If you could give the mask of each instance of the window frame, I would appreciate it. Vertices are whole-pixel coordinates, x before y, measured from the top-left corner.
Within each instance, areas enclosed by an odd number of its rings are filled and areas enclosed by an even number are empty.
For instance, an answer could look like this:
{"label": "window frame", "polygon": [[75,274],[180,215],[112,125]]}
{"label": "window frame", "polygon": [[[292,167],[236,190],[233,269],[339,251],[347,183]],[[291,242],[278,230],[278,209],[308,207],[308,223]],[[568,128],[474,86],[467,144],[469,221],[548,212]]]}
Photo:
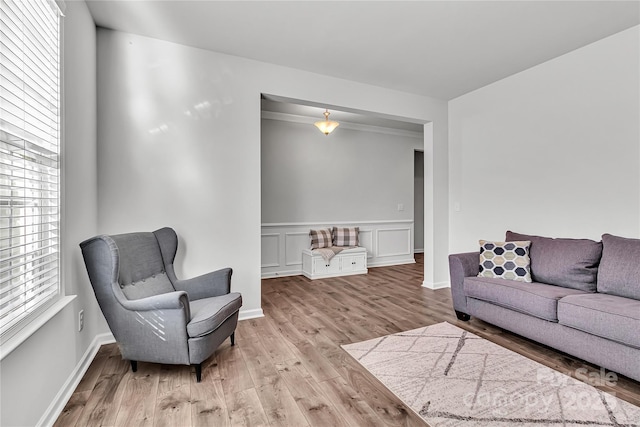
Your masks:
{"label": "window frame", "polygon": [[[56,133],[57,151],[55,155],[57,178],[56,186],[57,198],[55,208],[57,217],[55,227],[57,231],[57,250],[55,254],[56,261],[53,268],[57,270],[54,276],[56,280],[54,293],[47,296],[34,307],[19,315],[15,322],[0,334],[0,361],[38,330],[73,300],[76,296],[65,296],[63,284],[64,270],[64,169],[62,160],[64,149],[64,134],[63,51],[64,33],[63,16],[64,2],[60,0],[46,0],[45,7],[50,7],[52,12],[57,15],[55,19],[57,51],[54,56],[45,56],[45,60],[55,58],[55,64],[45,71],[57,72],[56,76],[51,75],[37,78],[53,79],[57,93],[53,93],[57,98],[55,107],[57,111]],[[38,23],[33,26],[38,34],[42,29],[42,25],[48,25],[41,17],[31,18]],[[11,3],[27,2],[30,0],[0,0],[6,8]],[[50,12],[45,10],[44,14],[47,18],[51,18]],[[46,99],[51,96],[52,92],[41,95]],[[24,145],[28,145],[28,138],[22,137]],[[49,31],[54,27],[49,20]],[[38,214],[42,215],[41,205]]]}

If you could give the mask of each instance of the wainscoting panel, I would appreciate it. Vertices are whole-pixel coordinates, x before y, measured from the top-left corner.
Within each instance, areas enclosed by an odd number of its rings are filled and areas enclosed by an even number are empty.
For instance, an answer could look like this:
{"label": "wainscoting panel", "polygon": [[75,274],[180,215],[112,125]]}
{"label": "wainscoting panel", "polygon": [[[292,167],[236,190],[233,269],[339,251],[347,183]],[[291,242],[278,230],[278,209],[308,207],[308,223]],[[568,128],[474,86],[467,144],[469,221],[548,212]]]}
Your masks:
{"label": "wainscoting panel", "polygon": [[308,248],[310,244],[308,233],[310,229],[329,228],[333,226],[351,227],[356,226],[360,228],[359,240],[361,246],[367,248],[367,259],[368,267],[415,263],[413,251],[413,221],[409,220],[402,221],[372,221],[350,222],[310,223],[292,223],[262,224],[261,231],[262,266],[261,273],[263,278],[297,275],[302,274],[302,250]]}
{"label": "wainscoting panel", "polygon": [[411,227],[406,227],[404,228],[393,228],[377,229],[377,239],[378,257],[393,257],[407,255],[411,254]]}
{"label": "wainscoting panel", "polygon": [[368,264],[371,265],[371,259],[374,255],[373,247],[374,249],[373,242],[373,230],[369,229],[365,226],[360,227],[359,238],[359,245],[365,247],[367,250]]}
{"label": "wainscoting panel", "polygon": [[261,245],[262,257],[261,268],[280,267],[279,260],[279,237],[280,237],[278,233],[270,233],[264,234],[264,232],[261,236]]}
{"label": "wainscoting panel", "polygon": [[285,233],[285,252],[286,256],[285,261],[285,266],[300,266],[300,270],[302,267],[302,250],[309,247],[309,240],[308,231],[304,232],[289,232]]}

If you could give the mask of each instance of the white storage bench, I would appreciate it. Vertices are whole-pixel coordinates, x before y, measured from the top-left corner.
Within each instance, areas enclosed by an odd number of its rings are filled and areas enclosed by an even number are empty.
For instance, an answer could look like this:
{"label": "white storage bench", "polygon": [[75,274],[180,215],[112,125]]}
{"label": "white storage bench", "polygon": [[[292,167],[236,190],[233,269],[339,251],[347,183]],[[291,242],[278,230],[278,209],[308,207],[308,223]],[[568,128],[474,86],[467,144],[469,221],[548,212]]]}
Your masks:
{"label": "white storage bench", "polygon": [[328,265],[321,255],[312,253],[310,249],[304,249],[302,252],[303,268],[302,269],[303,275],[310,279],[314,279],[343,276],[349,275],[364,274],[368,273],[367,264],[367,253],[366,248],[362,247],[351,248],[345,249],[333,257]]}

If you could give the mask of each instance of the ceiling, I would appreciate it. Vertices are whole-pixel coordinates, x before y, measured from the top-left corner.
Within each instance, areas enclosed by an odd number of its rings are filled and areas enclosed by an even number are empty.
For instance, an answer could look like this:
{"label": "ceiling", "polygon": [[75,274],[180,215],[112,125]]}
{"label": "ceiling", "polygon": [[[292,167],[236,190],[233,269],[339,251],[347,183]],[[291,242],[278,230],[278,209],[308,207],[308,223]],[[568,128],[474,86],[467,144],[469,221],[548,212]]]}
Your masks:
{"label": "ceiling", "polygon": [[[200,48],[407,92],[449,100],[620,31],[640,24],[640,1],[450,1],[315,1],[119,0],[86,0],[96,25]],[[323,105],[265,96],[261,108],[272,118],[312,122],[323,118]],[[353,111],[333,110],[330,118],[340,122],[420,132],[423,125],[386,119]]]}
{"label": "ceiling", "polygon": [[451,99],[640,23],[640,1],[323,1],[283,1],[87,0],[88,7],[97,25],[205,49],[446,100]]}

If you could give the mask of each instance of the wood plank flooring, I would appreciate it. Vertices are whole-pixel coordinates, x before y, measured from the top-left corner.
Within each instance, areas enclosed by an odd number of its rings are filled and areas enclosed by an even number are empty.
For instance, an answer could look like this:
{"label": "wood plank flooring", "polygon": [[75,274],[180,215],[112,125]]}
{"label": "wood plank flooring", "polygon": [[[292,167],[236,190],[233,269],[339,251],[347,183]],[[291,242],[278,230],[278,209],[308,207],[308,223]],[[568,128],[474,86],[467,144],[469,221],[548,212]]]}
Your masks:
{"label": "wood plank flooring", "polygon": [[[300,276],[262,280],[262,297],[264,318],[241,321],[236,332],[236,346],[231,347],[228,339],[203,366],[202,383],[196,383],[192,367],[139,363],[137,373],[131,372],[127,361],[122,360],[115,344],[103,345],[54,426],[186,426],[426,426],[424,422],[340,348],[341,344],[352,343],[440,322],[447,321],[566,374],[584,366],[591,372],[598,372],[598,368],[478,320],[459,322],[453,313],[449,288],[433,291],[421,287],[423,279],[422,256],[416,255],[416,264],[368,269],[370,274],[312,281]],[[602,388],[640,407],[640,383],[621,377],[616,385]]]}

